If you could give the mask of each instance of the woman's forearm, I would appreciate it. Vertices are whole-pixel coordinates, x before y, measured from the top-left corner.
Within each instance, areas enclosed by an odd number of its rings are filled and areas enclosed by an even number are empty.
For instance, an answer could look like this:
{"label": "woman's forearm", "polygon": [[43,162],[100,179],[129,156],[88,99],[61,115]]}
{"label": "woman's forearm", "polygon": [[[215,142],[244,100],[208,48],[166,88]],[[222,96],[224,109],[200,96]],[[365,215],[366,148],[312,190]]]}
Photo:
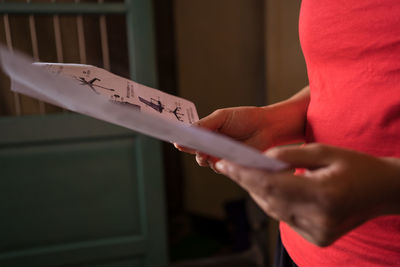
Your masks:
{"label": "woman's forearm", "polygon": [[310,99],[310,93],[309,86],[307,86],[290,98],[281,102],[263,107],[266,119],[266,127],[273,126],[270,130],[273,135],[273,145],[279,145],[298,142],[303,142],[304,140],[305,127],[307,110]]}

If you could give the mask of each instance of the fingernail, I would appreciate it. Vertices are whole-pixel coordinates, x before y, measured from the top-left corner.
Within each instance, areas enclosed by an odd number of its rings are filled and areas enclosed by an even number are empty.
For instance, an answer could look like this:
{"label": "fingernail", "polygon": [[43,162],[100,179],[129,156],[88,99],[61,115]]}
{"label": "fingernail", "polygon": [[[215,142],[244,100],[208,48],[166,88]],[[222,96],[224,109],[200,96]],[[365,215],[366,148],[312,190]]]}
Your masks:
{"label": "fingernail", "polygon": [[224,162],[218,161],[215,165],[216,170],[220,172],[224,172],[226,168],[226,164],[222,163]]}
{"label": "fingernail", "polygon": [[266,156],[275,158],[279,150],[280,149],[276,147],[272,147],[274,148],[271,148],[264,152],[264,153]]}

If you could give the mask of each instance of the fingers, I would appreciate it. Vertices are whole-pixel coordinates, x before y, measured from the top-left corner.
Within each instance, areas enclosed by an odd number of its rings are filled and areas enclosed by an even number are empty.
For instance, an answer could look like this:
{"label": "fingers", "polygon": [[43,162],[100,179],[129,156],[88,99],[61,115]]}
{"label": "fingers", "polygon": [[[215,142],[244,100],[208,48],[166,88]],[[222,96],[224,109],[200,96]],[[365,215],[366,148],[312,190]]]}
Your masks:
{"label": "fingers", "polygon": [[[208,116],[192,124],[192,125],[213,131],[217,130],[222,127],[222,126],[225,122],[227,118],[229,113],[225,110],[217,110],[212,113]],[[197,151],[193,149],[174,143],[175,148],[176,148],[180,151],[185,152],[191,154],[196,154]],[[205,166],[204,162],[208,160],[206,159],[205,154],[200,154],[198,155],[199,159],[198,161],[200,166]],[[197,161],[197,156],[196,159]]]}
{"label": "fingers", "polygon": [[216,162],[215,167],[220,173],[225,175],[229,177],[237,183],[247,191],[257,195],[263,195],[266,190],[269,194],[273,189],[270,187],[268,182],[272,179],[266,179],[268,178],[263,179],[260,171],[255,169],[248,169],[235,164],[231,162],[224,160]]}
{"label": "fingers", "polygon": [[273,218],[287,223],[295,230],[305,238],[317,244],[323,245],[328,243],[322,238],[318,238],[320,226],[317,219],[320,218],[319,210],[315,192],[317,189],[314,182],[299,176],[294,176],[291,172],[270,173],[253,169],[244,168],[226,161],[222,160],[216,163],[217,170],[226,175],[236,182],[245,189],[262,209],[266,213]]}
{"label": "fingers", "polygon": [[[362,205],[363,194],[370,196],[374,190],[370,189],[363,193],[359,188],[369,176],[364,170],[365,164],[372,165],[370,160],[366,161],[365,155],[351,151],[324,145],[313,144],[302,147],[283,147],[272,149],[266,155],[283,160],[297,167],[320,168],[311,172],[313,176],[296,176],[288,172],[271,173],[255,169],[241,167],[233,163],[223,160],[216,163],[216,169],[236,182],[246,190],[267,214],[279,220],[285,221],[295,230],[304,237],[319,246],[325,246],[330,244],[348,230],[365,221],[370,215],[366,216],[362,213],[354,215],[354,211],[359,212],[359,205]],[[352,180],[352,177],[363,177],[363,182]],[[355,166],[363,171],[354,171]],[[352,208],[342,209],[347,205]],[[367,210],[369,215],[371,210]]]}
{"label": "fingers", "polygon": [[194,153],[196,154],[196,161],[200,166],[205,167],[209,166],[208,160],[209,156],[206,154],[199,152]]}
{"label": "fingers", "polygon": [[313,169],[323,167],[331,164],[335,157],[337,149],[330,146],[318,144],[309,144],[304,146],[295,146],[275,147],[268,150],[265,154],[270,157],[278,159],[288,163],[295,168],[302,168]]}
{"label": "fingers", "polygon": [[203,167],[209,167],[215,171],[215,172],[219,173],[217,169],[215,168],[215,164],[219,159],[200,152],[193,149],[182,146],[178,144],[174,143],[175,148],[176,148],[180,151],[195,155],[196,161],[198,164],[199,165]]}
{"label": "fingers", "polygon": [[236,182],[248,192],[259,206],[270,216],[278,220],[284,221],[293,226],[297,226],[304,229],[309,224],[307,219],[303,218],[305,214],[309,215],[312,206],[315,200],[314,187],[311,181],[300,176],[294,176],[292,172],[269,173],[255,169],[245,168],[224,160],[222,160],[216,163],[216,167],[219,172],[229,177]]}
{"label": "fingers", "polygon": [[178,149],[179,151],[184,152],[191,154],[196,154],[196,150],[182,146],[176,143],[173,143],[174,147]]}
{"label": "fingers", "polygon": [[[194,123],[193,122],[193,126],[204,128],[212,131],[216,131],[222,127],[225,122],[227,118],[229,113],[225,110],[217,110],[212,113],[208,116]],[[196,155],[196,162],[201,166],[206,167],[210,167],[217,172],[214,166],[218,159],[190,148],[174,143],[175,148],[176,148],[180,151]]]}
{"label": "fingers", "polygon": [[214,165],[217,171],[229,177],[246,190],[258,195],[263,198],[267,198],[273,195],[280,194],[286,194],[291,197],[294,197],[300,189],[297,187],[302,187],[301,182],[303,179],[293,176],[293,172],[287,171],[276,173],[272,173],[257,169],[246,168],[225,160],[220,160]]}
{"label": "fingers", "polygon": [[207,155],[203,153],[197,152],[196,155],[196,160],[199,165],[203,167],[210,167],[214,172],[218,173],[220,172],[216,169],[215,165],[220,159]]}
{"label": "fingers", "polygon": [[193,125],[213,131],[220,129],[225,123],[230,113],[227,109],[221,109],[215,111],[209,115],[194,123]]}

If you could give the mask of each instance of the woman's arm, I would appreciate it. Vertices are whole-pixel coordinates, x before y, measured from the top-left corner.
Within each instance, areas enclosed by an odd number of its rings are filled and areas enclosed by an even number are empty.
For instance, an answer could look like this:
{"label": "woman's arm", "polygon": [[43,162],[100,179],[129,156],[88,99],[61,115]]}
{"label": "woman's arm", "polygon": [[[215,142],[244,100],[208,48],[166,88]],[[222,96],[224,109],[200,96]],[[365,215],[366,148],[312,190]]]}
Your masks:
{"label": "woman's arm", "polygon": [[263,107],[266,119],[265,124],[265,130],[272,133],[270,146],[280,145],[284,144],[304,141],[304,136],[307,110],[310,99],[310,91],[309,86],[307,86],[290,98],[284,101],[271,105]]}
{"label": "woman's arm", "polygon": [[[239,107],[220,109],[207,116],[193,125],[223,134],[257,149],[262,151],[279,144],[284,144],[298,142],[303,140],[307,109],[310,98],[309,87],[307,86],[292,97],[284,101],[271,105],[263,107]],[[196,159],[199,165],[204,166],[212,166],[216,159],[213,159],[207,155],[198,152],[189,148],[187,148],[174,144],[178,149],[187,153],[196,154]]]}

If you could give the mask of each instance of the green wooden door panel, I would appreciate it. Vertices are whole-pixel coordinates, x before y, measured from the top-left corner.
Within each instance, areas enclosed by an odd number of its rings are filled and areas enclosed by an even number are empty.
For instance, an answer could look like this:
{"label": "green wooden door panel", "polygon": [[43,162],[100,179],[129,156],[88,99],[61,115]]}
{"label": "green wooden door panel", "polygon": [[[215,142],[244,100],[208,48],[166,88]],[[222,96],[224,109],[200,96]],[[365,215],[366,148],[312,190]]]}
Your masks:
{"label": "green wooden door panel", "polygon": [[0,266],[53,266],[68,265],[75,266],[162,266],[167,264],[162,169],[159,142],[128,130],[86,117],[74,114],[58,114],[60,115],[31,116],[16,118],[0,118],[0,233]]}
{"label": "green wooden door panel", "polygon": [[26,248],[34,244],[55,244],[63,242],[73,242],[101,237],[105,238],[109,237],[129,235],[135,236],[140,235],[138,188],[134,149],[135,140],[122,140],[57,143],[49,145],[43,144],[9,148],[0,150],[1,174],[12,179],[0,179],[0,210],[5,211],[6,216],[0,222],[1,229],[7,229],[0,240],[0,250]]}
{"label": "green wooden door panel", "polygon": [[66,114],[53,114],[42,116],[32,115],[34,116],[12,117],[0,117],[1,124],[0,127],[0,145],[5,146],[19,144],[26,144],[30,142],[46,142],[63,140],[66,138],[70,140],[75,139],[86,139],[106,137],[125,136],[131,136],[136,135],[130,130],[84,116],[68,113]]}

